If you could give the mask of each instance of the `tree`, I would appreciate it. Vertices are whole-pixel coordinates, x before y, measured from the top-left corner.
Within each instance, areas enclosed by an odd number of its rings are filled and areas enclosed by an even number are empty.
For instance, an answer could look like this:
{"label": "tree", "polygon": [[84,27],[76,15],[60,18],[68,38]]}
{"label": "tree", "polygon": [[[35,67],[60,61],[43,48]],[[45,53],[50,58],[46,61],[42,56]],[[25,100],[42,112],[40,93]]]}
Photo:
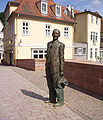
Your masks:
{"label": "tree", "polygon": [[5,17],[4,12],[1,12],[0,15],[0,19],[4,26],[5,26]]}

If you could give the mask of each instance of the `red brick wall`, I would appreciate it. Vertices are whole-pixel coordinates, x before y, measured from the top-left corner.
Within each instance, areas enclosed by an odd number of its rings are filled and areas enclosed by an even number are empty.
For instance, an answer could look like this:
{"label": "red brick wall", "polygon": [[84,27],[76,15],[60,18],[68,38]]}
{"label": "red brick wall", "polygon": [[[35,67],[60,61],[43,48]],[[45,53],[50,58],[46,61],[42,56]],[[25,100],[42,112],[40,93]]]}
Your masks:
{"label": "red brick wall", "polygon": [[35,71],[44,71],[45,69],[45,59],[35,59]]}
{"label": "red brick wall", "polygon": [[33,70],[34,72],[35,68],[35,59],[17,59],[16,62],[16,66],[19,67],[24,68],[29,70]]}
{"label": "red brick wall", "polygon": [[83,88],[87,90],[98,94],[103,96],[103,65],[95,64],[91,63],[87,64],[89,63],[70,62],[65,62],[64,73],[66,78],[73,84],[79,87]]}
{"label": "red brick wall", "polygon": [[[70,61],[66,61],[64,67],[64,74],[67,79],[73,84],[79,87],[83,88],[87,90],[98,94],[103,96],[103,65],[96,64],[89,62],[83,62],[73,61],[75,62],[68,60]],[[25,68],[31,70],[40,71],[44,71],[45,69],[45,59],[40,59],[42,60],[37,59],[33,60],[35,59],[22,59],[20,60],[21,59],[17,60],[17,66],[20,67]]]}

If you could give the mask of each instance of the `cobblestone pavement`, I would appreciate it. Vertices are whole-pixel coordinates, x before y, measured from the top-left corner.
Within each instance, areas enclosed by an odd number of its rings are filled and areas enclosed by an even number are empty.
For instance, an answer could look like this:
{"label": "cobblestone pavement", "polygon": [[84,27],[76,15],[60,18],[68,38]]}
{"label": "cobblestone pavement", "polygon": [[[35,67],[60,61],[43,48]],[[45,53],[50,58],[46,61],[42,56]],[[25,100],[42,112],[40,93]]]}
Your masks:
{"label": "cobblestone pavement", "polygon": [[[31,82],[26,78],[25,78],[16,72],[15,72],[16,70],[23,74],[25,74],[25,76],[29,76],[29,70],[27,73],[22,71],[23,70],[15,67],[4,66],[0,66],[0,120],[85,120],[76,113],[71,110],[66,104],[63,106],[62,107],[54,108],[52,104],[48,104],[44,103],[45,100],[48,96],[48,92],[45,88],[38,86],[39,85],[35,82],[33,82],[37,84],[34,84]],[[43,77],[45,81],[45,77],[41,76],[41,74],[37,73],[36,72],[34,79],[35,77],[34,81],[38,81],[40,84],[41,86],[41,80]],[[32,75],[34,75],[33,73]]]}
{"label": "cobblestone pavement", "polygon": [[[66,116],[68,118],[64,118],[64,120],[69,120],[70,115],[72,111],[73,115],[74,113],[80,116],[81,118],[79,119],[78,117],[78,120],[83,120],[81,119],[88,120],[103,120],[103,97],[100,99],[98,99],[82,92],[72,88],[73,87],[66,87],[65,90],[65,106],[59,109],[61,110],[65,108],[64,107],[69,110],[68,111],[68,115],[67,113]],[[40,94],[37,90],[36,94],[37,93],[43,96],[43,97],[47,97],[48,95],[48,90],[45,77],[45,72],[38,72],[30,71],[16,67],[9,67],[9,69],[11,69],[27,80],[31,82],[31,84],[33,83],[40,91],[41,92]],[[56,109],[54,109],[50,106],[49,106],[45,107],[45,109],[49,109],[49,113],[51,110],[52,112]],[[43,106],[42,107],[46,106],[45,105],[42,101]],[[59,108],[55,110],[57,111],[55,112],[57,112]],[[75,120],[77,119],[75,118],[71,118]],[[32,92],[35,90],[31,90]],[[33,99],[34,101],[35,103],[35,99]],[[60,120],[60,118],[56,118],[58,119]],[[35,89],[35,87],[32,88]],[[71,109],[71,112],[69,112],[70,111]],[[33,103],[32,105],[34,105]],[[62,110],[64,111],[66,110]],[[57,114],[56,116],[58,116]]]}

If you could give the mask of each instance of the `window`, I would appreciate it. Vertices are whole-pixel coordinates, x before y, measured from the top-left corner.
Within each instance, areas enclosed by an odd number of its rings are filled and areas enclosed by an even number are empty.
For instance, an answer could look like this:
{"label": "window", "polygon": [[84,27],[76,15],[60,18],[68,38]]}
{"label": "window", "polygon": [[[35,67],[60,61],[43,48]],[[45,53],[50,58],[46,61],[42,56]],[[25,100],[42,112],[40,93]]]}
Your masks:
{"label": "window", "polygon": [[95,58],[97,58],[97,48],[95,48]]}
{"label": "window", "polygon": [[78,48],[78,55],[82,55],[82,48]]}
{"label": "window", "polygon": [[91,23],[93,23],[93,16],[91,16]]}
{"label": "window", "polygon": [[65,27],[64,30],[64,37],[67,38],[69,37],[68,33],[69,35],[69,30],[68,32],[69,28],[67,27]]}
{"label": "window", "polygon": [[96,23],[98,26],[98,18],[96,18]]}
{"label": "window", "polygon": [[93,32],[91,32],[91,40],[93,40]]}
{"label": "window", "polygon": [[74,54],[77,55],[78,53],[78,48],[74,48]]}
{"label": "window", "polygon": [[83,55],[86,55],[86,48],[83,48]]}
{"label": "window", "polygon": [[61,6],[60,5],[56,5],[56,17],[61,17]]}
{"label": "window", "polygon": [[93,32],[93,41],[95,41],[95,32]]}
{"label": "window", "polygon": [[98,33],[96,33],[96,41],[98,41]]}
{"label": "window", "polygon": [[51,33],[51,26],[50,25],[46,25],[46,37],[50,37]]}
{"label": "window", "polygon": [[23,35],[29,35],[29,23],[27,22],[23,22]]}
{"label": "window", "polygon": [[43,14],[47,14],[47,2],[41,2],[41,13]]}
{"label": "window", "polygon": [[90,58],[94,57],[92,55],[92,47],[90,50]]}
{"label": "window", "polygon": [[32,58],[42,59],[46,57],[47,50],[45,49],[33,49],[32,52]]}

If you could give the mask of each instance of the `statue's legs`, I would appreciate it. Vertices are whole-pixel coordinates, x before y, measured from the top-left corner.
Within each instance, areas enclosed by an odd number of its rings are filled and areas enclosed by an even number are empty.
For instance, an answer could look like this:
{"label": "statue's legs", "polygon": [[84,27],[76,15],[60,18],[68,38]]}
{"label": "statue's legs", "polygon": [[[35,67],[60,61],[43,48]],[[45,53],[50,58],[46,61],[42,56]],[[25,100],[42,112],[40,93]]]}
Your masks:
{"label": "statue's legs", "polygon": [[50,74],[50,70],[48,66],[46,69],[46,73],[47,83],[49,91],[49,101],[52,103],[56,103],[56,92],[54,88],[53,83],[52,75]]}
{"label": "statue's legs", "polygon": [[57,74],[53,75],[53,77],[54,85],[53,83],[54,87],[54,88],[56,92],[57,103],[54,104],[55,108],[56,107],[60,106],[64,104],[64,89],[63,88],[59,88],[57,85],[57,80],[61,78],[58,76],[60,75]]}

